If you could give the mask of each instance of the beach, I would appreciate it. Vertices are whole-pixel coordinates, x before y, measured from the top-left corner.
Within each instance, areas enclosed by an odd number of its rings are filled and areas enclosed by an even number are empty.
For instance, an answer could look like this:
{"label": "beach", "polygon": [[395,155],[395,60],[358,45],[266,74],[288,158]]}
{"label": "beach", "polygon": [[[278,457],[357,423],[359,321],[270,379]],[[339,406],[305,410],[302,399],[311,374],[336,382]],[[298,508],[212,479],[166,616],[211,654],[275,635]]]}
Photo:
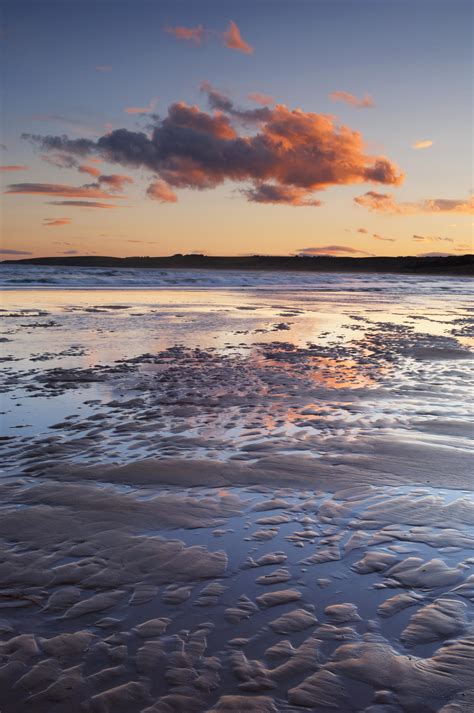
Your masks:
{"label": "beach", "polygon": [[0,600],[0,704],[1,713],[139,713],[359,711],[374,713],[457,713],[473,710],[474,500],[472,494],[472,282],[463,277],[148,269],[78,268],[2,265],[2,436]]}

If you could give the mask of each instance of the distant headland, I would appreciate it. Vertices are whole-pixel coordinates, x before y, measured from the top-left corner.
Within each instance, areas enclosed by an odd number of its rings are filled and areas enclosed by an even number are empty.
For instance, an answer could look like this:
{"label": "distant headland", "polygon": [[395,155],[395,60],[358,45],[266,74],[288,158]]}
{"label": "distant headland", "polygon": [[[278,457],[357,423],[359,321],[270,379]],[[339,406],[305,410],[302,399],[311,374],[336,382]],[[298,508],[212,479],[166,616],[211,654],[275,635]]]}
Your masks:
{"label": "distant headland", "polygon": [[474,255],[431,256],[365,257],[299,256],[274,256],[262,255],[240,256],[209,256],[201,254],[177,254],[170,256],[158,257],[138,256],[132,257],[86,256],[67,256],[30,258],[18,260],[4,260],[1,264],[10,264],[77,267],[187,269],[226,270],[306,271],[334,272],[366,272],[470,276],[474,274]]}

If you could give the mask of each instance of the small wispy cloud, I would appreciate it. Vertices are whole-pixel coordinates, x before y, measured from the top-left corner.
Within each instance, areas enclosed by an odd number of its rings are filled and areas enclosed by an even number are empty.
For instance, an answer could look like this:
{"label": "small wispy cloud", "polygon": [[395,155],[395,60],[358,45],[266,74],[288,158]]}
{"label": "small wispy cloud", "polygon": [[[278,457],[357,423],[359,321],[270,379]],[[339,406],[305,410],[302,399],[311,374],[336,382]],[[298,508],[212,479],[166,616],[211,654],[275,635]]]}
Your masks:
{"label": "small wispy cloud", "polygon": [[157,104],[157,99],[153,98],[147,105],[142,107],[130,106],[125,108],[124,111],[125,113],[133,115],[138,114],[147,114],[153,112]]}
{"label": "small wispy cloud", "polygon": [[197,46],[201,46],[205,39],[214,37],[220,39],[225,47],[247,54],[252,54],[254,51],[253,47],[243,39],[240,30],[234,21],[230,21],[228,28],[224,31],[220,31],[204,28],[201,24],[195,27],[175,26],[166,26],[164,29],[165,32],[174,36],[176,40],[189,42]]}
{"label": "small wispy cloud", "polygon": [[415,234],[413,236],[413,240],[420,242],[454,242],[453,239],[447,237],[431,236],[423,236]]}
{"label": "small wispy cloud", "polygon": [[177,202],[177,198],[176,194],[168,184],[164,181],[160,180],[156,180],[150,184],[147,190],[147,196],[152,199],[164,203],[173,203]]}
{"label": "small wispy cloud", "polygon": [[5,166],[0,166],[0,171],[5,172],[11,172],[27,170],[29,169],[29,166],[25,165],[3,165]]}
{"label": "small wispy cloud", "polygon": [[248,98],[252,101],[262,106],[268,106],[274,103],[274,98],[270,95],[265,94],[260,92],[252,92],[248,94]]}
{"label": "small wispy cloud", "polygon": [[417,149],[425,149],[430,147],[433,145],[433,141],[428,139],[424,140],[422,140],[415,142],[412,146],[412,148]]}
{"label": "small wispy cloud", "polygon": [[0,254],[5,255],[32,255],[32,252],[19,250],[3,248],[4,249],[0,249]]}
{"label": "small wispy cloud", "polygon": [[300,249],[297,251],[300,256],[315,256],[319,255],[342,256],[358,255],[367,256],[372,256],[371,253],[349,246],[339,245],[328,245],[324,246],[310,247]]}
{"label": "small wispy cloud", "polygon": [[384,237],[378,234],[374,233],[373,232],[372,237],[375,239],[381,241],[395,242],[395,240],[394,238],[390,238]]}
{"label": "small wispy cloud", "polygon": [[92,201],[79,201],[66,200],[62,201],[50,201],[49,203],[50,205],[63,206],[86,208],[109,209],[114,209],[122,206],[115,205]]}
{"label": "small wispy cloud", "polygon": [[227,48],[239,51],[245,54],[252,54],[254,51],[253,47],[248,44],[242,37],[238,27],[234,21],[230,21],[228,29],[222,33],[222,38],[224,43]]}
{"label": "small wispy cloud", "polygon": [[109,193],[95,186],[75,186],[60,184],[34,183],[18,183],[14,184],[10,184],[6,193],[11,194],[34,195],[53,195],[71,198],[117,198],[118,196]]}
{"label": "small wispy cloud", "polygon": [[372,108],[375,106],[375,102],[371,96],[367,94],[362,98],[358,98],[352,94],[348,92],[342,91],[334,91],[329,94],[329,98],[333,101],[341,101],[349,105],[353,106],[357,108]]}
{"label": "small wispy cloud", "polygon": [[97,65],[95,68],[96,71],[102,73],[107,73],[112,71],[112,66],[110,65]]}
{"label": "small wispy cloud", "polygon": [[173,26],[168,26],[164,28],[165,32],[174,36],[176,40],[192,42],[197,45],[201,44],[205,35],[206,31],[202,25],[195,27]]}
{"label": "small wispy cloud", "polygon": [[43,221],[43,225],[46,227],[58,227],[70,224],[72,222],[70,218],[44,218]]}
{"label": "small wispy cloud", "polygon": [[101,173],[100,169],[99,169],[94,166],[86,165],[87,164],[82,164],[78,166],[78,170],[80,173],[84,173],[89,175],[93,177],[98,177]]}

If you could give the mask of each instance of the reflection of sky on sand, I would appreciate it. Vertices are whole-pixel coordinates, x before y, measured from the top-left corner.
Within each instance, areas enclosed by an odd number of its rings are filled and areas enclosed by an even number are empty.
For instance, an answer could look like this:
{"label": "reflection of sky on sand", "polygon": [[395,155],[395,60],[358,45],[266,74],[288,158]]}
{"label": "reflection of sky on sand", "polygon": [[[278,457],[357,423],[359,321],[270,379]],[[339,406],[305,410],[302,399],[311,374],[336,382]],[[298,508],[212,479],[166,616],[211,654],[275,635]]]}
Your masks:
{"label": "reflection of sky on sand", "polygon": [[[377,384],[376,380],[362,371],[359,365],[356,361],[349,359],[336,359],[328,357],[322,357],[318,356],[308,360],[308,371],[307,378],[330,389],[349,389],[368,388]],[[265,359],[266,366],[281,367],[279,362]],[[380,365],[379,370],[379,377],[382,377],[384,372],[384,365]],[[292,366],[286,365],[287,370],[291,372]],[[307,407],[311,407],[310,403]]]}
{"label": "reflection of sky on sand", "polygon": [[[0,603],[13,632],[4,636],[34,635],[41,645],[36,658],[22,660],[23,652],[2,647],[6,685],[0,691],[0,707],[8,713],[31,710],[30,690],[17,683],[28,665],[42,681],[32,693],[35,713],[76,710],[105,687],[147,684],[152,697],[145,703],[132,700],[126,713],[138,713],[165,694],[184,696],[183,710],[210,711],[222,695],[243,695],[268,697],[275,710],[356,713],[380,702],[381,688],[393,711],[440,711],[445,703],[463,699],[473,675],[456,648],[471,635],[474,593],[474,513],[470,494],[472,398],[467,385],[474,366],[463,349],[469,315],[463,295],[337,292],[197,290],[10,292],[5,297],[3,344],[4,425],[2,489]],[[42,641],[66,633],[82,636],[94,636],[85,649],[52,663]],[[136,627],[161,616],[168,620],[166,633],[143,638]],[[185,564],[173,572],[176,553],[163,559],[159,549],[180,539]],[[65,697],[58,703],[40,676],[52,668]],[[299,598],[268,607],[260,597],[284,590]],[[289,614],[291,630],[281,634],[274,623]],[[300,704],[313,685],[316,694],[309,706]],[[74,608],[92,603],[94,609],[79,616]],[[342,621],[334,621],[334,605],[342,605]],[[50,606],[52,596],[65,599],[58,609]],[[24,311],[34,298],[35,311]]]}
{"label": "reflection of sky on sand", "polygon": [[[256,446],[267,438],[297,438],[302,449],[307,436],[318,435],[322,443],[342,433],[348,440],[375,429],[404,437],[403,430],[423,421],[465,419],[471,414],[465,387],[467,362],[417,360],[406,354],[394,364],[395,352],[404,341],[414,346],[432,337],[450,337],[453,323],[466,322],[465,300],[456,295],[443,296],[442,306],[436,296],[419,295],[403,297],[391,294],[291,291],[183,290],[143,290],[10,291],[3,296],[6,314],[3,353],[19,361],[5,362],[5,373],[12,380],[3,407],[5,429],[23,429],[25,434],[41,431],[75,411],[78,417],[91,411],[83,401],[106,401],[140,395],[137,373],[154,380],[174,362],[140,363],[137,371],[115,379],[76,385],[76,389],[48,398],[29,391],[29,386],[46,368],[87,368],[166,349],[177,345],[213,349],[236,360],[232,388],[239,388],[239,368],[248,391],[254,389],[260,401],[245,412],[237,407],[191,415],[180,426],[180,435],[226,441],[234,450],[240,442]],[[206,393],[214,398],[225,396],[229,386],[224,375],[222,382],[208,383]],[[173,415],[160,433],[172,438],[177,423]],[[199,365],[193,365],[195,387]],[[314,442],[307,447],[317,453]],[[423,407],[429,393],[429,407]]]}
{"label": "reflection of sky on sand", "polygon": [[[177,290],[78,291],[45,290],[13,291],[2,293],[6,330],[10,322],[8,314],[17,314],[23,333],[15,335],[15,354],[26,357],[34,329],[38,350],[54,344],[63,330],[75,333],[79,342],[96,349],[88,364],[138,354],[138,339],[141,348],[162,349],[177,343],[224,348],[229,345],[247,344],[255,340],[266,341],[281,336],[299,345],[315,339],[345,339],[351,332],[363,330],[364,325],[389,321],[397,324],[412,321],[416,330],[432,334],[448,334],[452,319],[466,313],[460,309],[459,295],[443,296],[442,300],[435,295],[400,296],[365,293],[312,293],[297,290],[290,292],[282,290],[269,294],[265,291],[211,290]],[[254,334],[255,329],[272,330],[278,323],[288,323],[292,329],[281,333],[269,331]],[[27,328],[30,323],[40,325],[42,321],[55,323],[44,327],[44,340],[37,334],[40,327]],[[29,315],[25,310],[31,309],[31,303],[38,309]],[[38,318],[38,310],[48,313]]]}

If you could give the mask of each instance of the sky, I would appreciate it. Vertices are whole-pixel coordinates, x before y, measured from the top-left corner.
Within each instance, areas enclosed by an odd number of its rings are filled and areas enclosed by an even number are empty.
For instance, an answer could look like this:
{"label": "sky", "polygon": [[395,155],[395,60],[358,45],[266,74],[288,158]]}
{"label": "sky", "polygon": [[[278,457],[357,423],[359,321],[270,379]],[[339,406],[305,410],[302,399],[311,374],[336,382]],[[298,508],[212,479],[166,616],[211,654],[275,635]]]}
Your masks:
{"label": "sky", "polygon": [[122,256],[203,253],[215,255],[277,254],[389,255],[458,254],[472,252],[472,3],[467,0],[176,0],[35,0],[3,0],[0,21],[1,76],[0,177],[2,183],[0,258],[86,254]]}

